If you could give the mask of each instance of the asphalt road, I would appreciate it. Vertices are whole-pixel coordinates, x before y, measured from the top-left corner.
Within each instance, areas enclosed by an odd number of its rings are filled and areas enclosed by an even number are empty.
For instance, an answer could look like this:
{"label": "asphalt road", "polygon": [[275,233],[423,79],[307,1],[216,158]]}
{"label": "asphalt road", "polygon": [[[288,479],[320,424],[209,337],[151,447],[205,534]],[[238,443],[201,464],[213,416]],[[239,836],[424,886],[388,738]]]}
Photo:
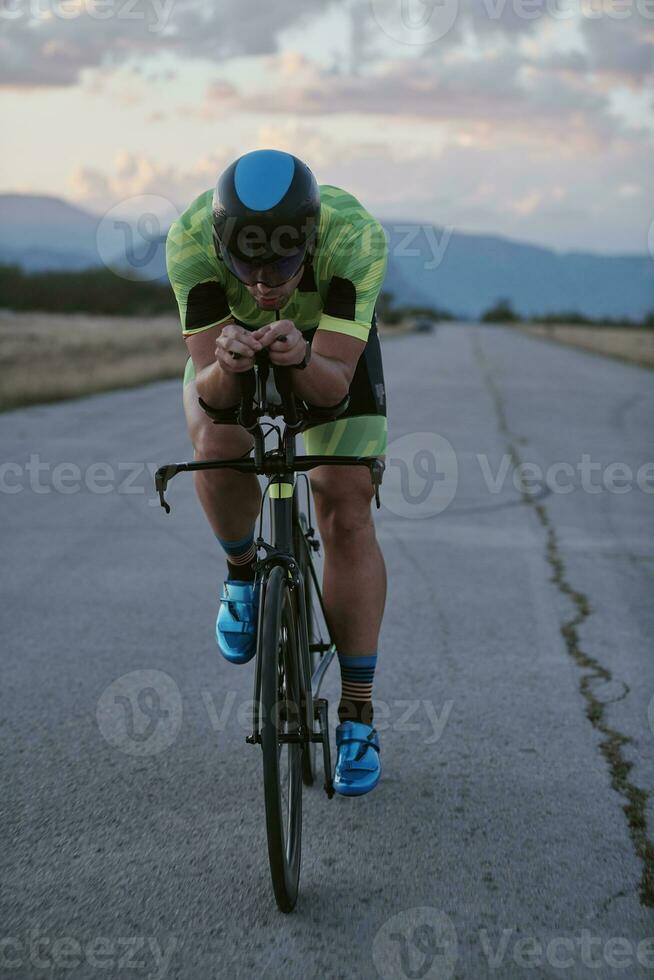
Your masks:
{"label": "asphalt road", "polygon": [[[641,977],[654,975],[654,680],[653,373],[494,327],[450,326],[429,334],[384,341],[392,440],[378,529],[388,568],[389,592],[375,687],[384,774],[378,789],[366,798],[328,800],[320,788],[306,792],[301,897],[293,915],[282,916],[274,906],[266,858],[259,750],[244,743],[253,667],[235,667],[220,659],[211,636],[224,564],[185,476],[172,484],[170,517],[156,507],[146,468],[189,457],[177,382],[2,415],[2,681],[0,977],[307,978]],[[325,689],[335,705],[337,675],[331,670]]]}

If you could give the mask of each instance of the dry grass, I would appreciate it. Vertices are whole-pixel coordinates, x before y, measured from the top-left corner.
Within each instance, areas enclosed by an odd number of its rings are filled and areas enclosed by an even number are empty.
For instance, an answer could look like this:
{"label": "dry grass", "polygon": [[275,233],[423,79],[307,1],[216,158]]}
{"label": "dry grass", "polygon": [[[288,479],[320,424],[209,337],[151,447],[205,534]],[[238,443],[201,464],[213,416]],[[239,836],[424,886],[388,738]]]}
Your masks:
{"label": "dry grass", "polygon": [[122,387],[129,387],[152,381],[175,377],[181,378],[187,356],[178,321],[173,315],[148,318],[91,316],[83,314],[59,315],[0,311],[0,361],[2,368],[0,387],[0,410],[81,396]]}
{"label": "dry grass", "polygon": [[[86,314],[60,315],[0,311],[0,410],[82,396],[169,378],[181,378],[187,355],[177,318],[169,315],[148,318],[91,316]],[[563,325],[521,324],[518,328],[530,334],[654,368],[654,331],[624,327],[618,328]],[[392,327],[379,323],[379,333],[386,337],[404,335],[413,331],[413,322],[407,321]]]}
{"label": "dry grass", "polygon": [[[182,376],[187,355],[177,318],[168,315],[148,318],[95,316],[86,314],[67,315],[0,311],[0,362],[2,366],[0,385],[0,410],[82,396],[123,387],[130,387],[153,381]],[[380,324],[380,334],[388,336],[410,333],[413,325],[408,322],[391,327]]]}
{"label": "dry grass", "polygon": [[654,330],[629,327],[599,327],[580,325],[550,324],[519,324],[519,328],[532,335],[565,344],[589,351],[617,358],[646,367],[654,368]]}

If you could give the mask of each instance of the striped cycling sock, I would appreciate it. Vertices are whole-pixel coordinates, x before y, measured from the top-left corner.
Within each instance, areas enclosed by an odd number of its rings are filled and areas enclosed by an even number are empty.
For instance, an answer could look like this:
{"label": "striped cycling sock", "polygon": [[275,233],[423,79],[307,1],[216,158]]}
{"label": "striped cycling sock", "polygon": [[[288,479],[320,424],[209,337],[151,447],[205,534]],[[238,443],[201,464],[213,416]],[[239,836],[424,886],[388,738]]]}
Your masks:
{"label": "striped cycling sock", "polygon": [[339,723],[349,720],[372,724],[373,717],[372,692],[374,676],[377,659],[377,654],[359,656],[345,655],[338,652],[338,658],[341,672],[342,692],[338,710]]}
{"label": "striped cycling sock", "polygon": [[225,540],[216,535],[217,539],[225,551],[227,559],[228,580],[238,580],[246,582],[253,582],[256,574],[253,565],[257,553],[254,541],[254,536],[253,532],[239,540]]}

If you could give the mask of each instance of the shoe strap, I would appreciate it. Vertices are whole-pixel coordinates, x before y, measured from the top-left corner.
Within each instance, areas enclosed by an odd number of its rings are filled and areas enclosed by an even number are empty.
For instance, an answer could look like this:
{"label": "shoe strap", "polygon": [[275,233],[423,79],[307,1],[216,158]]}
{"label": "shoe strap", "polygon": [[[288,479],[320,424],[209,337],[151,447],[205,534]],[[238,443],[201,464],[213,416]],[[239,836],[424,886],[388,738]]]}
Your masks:
{"label": "shoe strap", "polygon": [[366,763],[365,761],[356,759],[354,760],[346,760],[340,763],[338,767],[341,773],[348,771],[375,771],[378,767],[376,761],[371,763]]}
{"label": "shoe strap", "polygon": [[230,633],[241,634],[250,633],[254,634],[255,630],[255,624],[237,620],[234,621],[220,624],[220,632],[225,634]]}
{"label": "shoe strap", "polygon": [[378,732],[373,728],[366,737],[351,735],[339,736],[338,743],[339,747],[345,744],[359,744],[359,748],[354,760],[360,760],[368,748],[373,748],[379,753],[380,749]]}
{"label": "shoe strap", "polygon": [[[359,748],[354,758],[341,761],[338,766],[341,773],[352,771],[375,771],[378,767],[378,763],[376,757],[368,755],[368,751],[371,747],[379,754],[380,751],[378,733],[373,728],[366,738],[358,737],[347,737],[341,740],[339,747],[344,744],[359,744]],[[367,755],[368,761],[365,760]]]}
{"label": "shoe strap", "polygon": [[244,620],[240,619],[236,605],[241,603],[236,600],[229,600],[223,599],[232,617],[232,619],[220,624],[220,629],[222,633],[232,633],[237,634],[254,633],[256,629],[254,620],[248,619]]}

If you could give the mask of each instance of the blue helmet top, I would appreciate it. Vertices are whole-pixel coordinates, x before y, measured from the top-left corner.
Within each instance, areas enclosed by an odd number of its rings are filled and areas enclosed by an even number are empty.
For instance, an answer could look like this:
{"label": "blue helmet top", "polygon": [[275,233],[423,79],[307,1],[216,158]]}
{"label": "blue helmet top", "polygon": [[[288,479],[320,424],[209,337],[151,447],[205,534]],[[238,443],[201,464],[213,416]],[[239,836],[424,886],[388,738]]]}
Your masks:
{"label": "blue helmet top", "polygon": [[295,171],[295,158],[289,154],[271,150],[259,150],[246,155],[237,160],[234,172],[234,186],[239,199],[247,208],[256,211],[267,211],[280,204],[290,187]]}

